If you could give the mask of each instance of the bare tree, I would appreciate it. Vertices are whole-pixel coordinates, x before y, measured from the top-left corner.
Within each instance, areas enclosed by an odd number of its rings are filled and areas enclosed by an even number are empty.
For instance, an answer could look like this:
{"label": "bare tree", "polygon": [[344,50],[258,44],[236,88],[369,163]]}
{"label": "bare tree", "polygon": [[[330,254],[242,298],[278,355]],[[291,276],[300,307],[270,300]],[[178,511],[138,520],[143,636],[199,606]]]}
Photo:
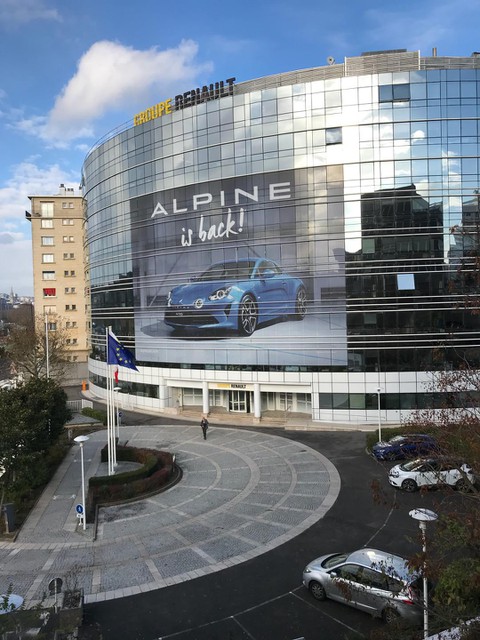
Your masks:
{"label": "bare tree", "polygon": [[52,378],[58,381],[62,381],[68,362],[67,356],[68,352],[67,343],[69,332],[63,325],[61,317],[50,314],[48,318],[48,325],[43,317],[37,316],[27,324],[13,326],[7,339],[5,351],[12,364],[17,375],[26,379],[35,378]]}

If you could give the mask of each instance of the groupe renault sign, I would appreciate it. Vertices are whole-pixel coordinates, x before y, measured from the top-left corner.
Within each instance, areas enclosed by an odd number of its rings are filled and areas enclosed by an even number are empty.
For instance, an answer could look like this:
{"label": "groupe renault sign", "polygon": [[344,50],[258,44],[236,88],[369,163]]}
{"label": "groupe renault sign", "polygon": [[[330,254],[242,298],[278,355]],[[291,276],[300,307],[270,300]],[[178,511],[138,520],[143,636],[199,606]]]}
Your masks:
{"label": "groupe renault sign", "polygon": [[205,85],[178,95],[158,103],[135,115],[134,118],[134,126],[142,124],[159,117],[194,105],[228,96],[233,95],[233,89],[236,78],[232,77],[225,80]]}

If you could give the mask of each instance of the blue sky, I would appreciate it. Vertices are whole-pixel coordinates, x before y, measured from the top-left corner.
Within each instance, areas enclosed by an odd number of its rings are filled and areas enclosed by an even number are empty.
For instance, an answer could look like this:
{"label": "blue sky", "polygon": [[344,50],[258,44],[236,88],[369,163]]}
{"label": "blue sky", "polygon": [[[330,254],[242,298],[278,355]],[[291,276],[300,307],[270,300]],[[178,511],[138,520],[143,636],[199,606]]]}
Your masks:
{"label": "blue sky", "polygon": [[33,294],[30,227],[24,212],[30,209],[28,195],[57,193],[60,182],[77,190],[83,161],[92,144],[111,130],[131,120],[136,112],[189,88],[234,76],[237,83],[271,74],[325,65],[328,55],[339,61],[364,51],[400,48],[419,51],[426,56],[437,46],[438,55],[468,55],[479,49],[480,2],[473,0],[405,0],[401,3],[381,0],[322,2],[318,0],[243,0],[237,3],[214,0],[186,0],[169,3],[147,0],[137,3],[114,0],[0,0],[0,293],[13,290],[20,295]]}

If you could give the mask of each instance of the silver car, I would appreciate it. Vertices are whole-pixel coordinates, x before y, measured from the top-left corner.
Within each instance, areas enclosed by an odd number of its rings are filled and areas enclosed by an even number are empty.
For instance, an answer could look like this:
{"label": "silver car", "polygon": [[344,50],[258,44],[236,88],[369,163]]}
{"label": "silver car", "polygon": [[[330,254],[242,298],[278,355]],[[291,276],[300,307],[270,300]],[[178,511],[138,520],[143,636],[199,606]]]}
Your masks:
{"label": "silver car", "polygon": [[376,617],[380,617],[387,623],[391,623],[400,617],[409,623],[416,625],[421,623],[423,619],[421,578],[409,571],[406,560],[396,555],[370,548],[365,548],[349,553],[338,553],[321,556],[306,566],[303,573],[303,584],[317,600],[323,600],[327,597],[369,613]]}

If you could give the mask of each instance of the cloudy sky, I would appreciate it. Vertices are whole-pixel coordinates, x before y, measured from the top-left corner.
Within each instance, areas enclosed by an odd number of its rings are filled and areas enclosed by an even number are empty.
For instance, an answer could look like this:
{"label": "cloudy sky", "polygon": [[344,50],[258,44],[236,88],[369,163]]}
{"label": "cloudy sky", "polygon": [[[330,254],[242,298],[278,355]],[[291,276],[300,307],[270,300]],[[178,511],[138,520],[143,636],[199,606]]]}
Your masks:
{"label": "cloudy sky", "polygon": [[319,0],[243,0],[237,3],[214,0],[188,0],[166,3],[156,0],[128,3],[117,0],[0,0],[0,294],[13,290],[20,295],[33,294],[30,225],[24,216],[30,202],[27,195],[56,194],[60,183],[78,190],[83,160],[94,143],[115,128],[132,120],[134,114],[152,104],[196,86],[232,76],[239,82],[275,73],[324,65],[329,55],[339,61],[371,50],[404,48],[430,55],[434,46],[440,55],[468,55],[480,49],[479,28],[480,2],[461,0],[405,0],[401,3],[386,0],[339,0],[329,3]]}

